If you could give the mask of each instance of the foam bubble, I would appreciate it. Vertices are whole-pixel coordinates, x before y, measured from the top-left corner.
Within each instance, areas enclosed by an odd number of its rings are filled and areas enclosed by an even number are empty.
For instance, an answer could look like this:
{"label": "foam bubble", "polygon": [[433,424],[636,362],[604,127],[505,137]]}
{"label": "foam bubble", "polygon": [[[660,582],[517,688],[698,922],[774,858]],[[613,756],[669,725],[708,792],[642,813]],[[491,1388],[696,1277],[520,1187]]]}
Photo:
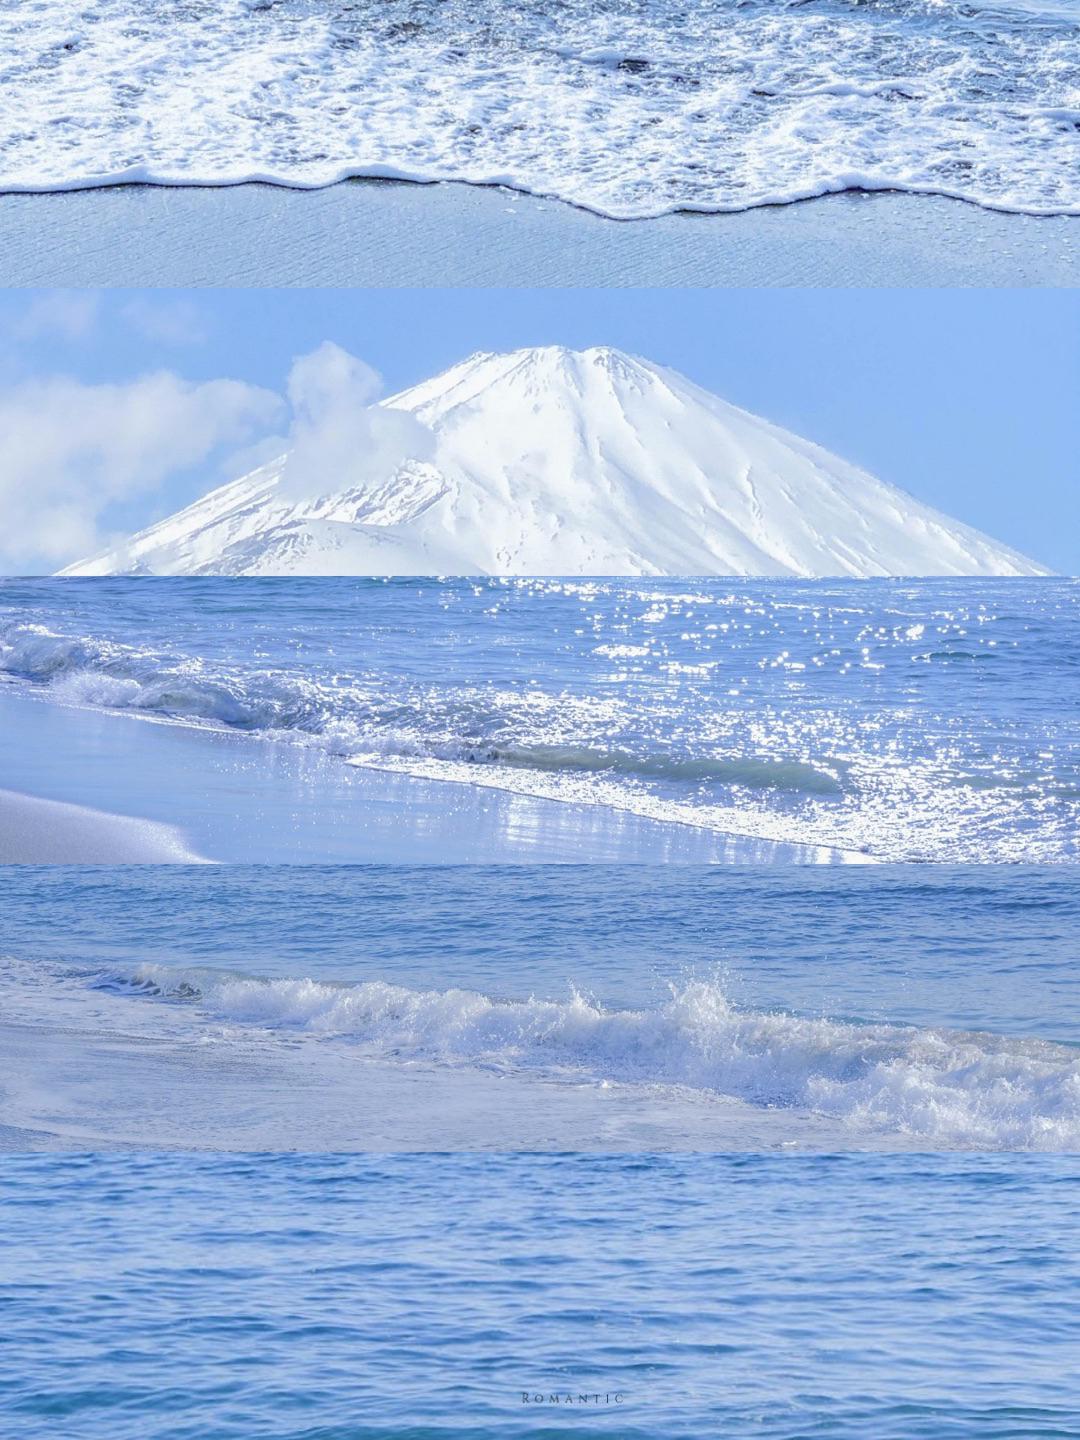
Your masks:
{"label": "foam bubble", "polygon": [[567,1000],[501,1000],[468,990],[416,990],[379,981],[337,986],[308,978],[265,980],[229,974],[146,965],[98,981],[162,999],[186,1001],[220,1022],[338,1037],[367,1047],[383,1058],[415,1058],[603,1082],[680,1086],[762,1106],[810,1110],[862,1129],[904,1133],[933,1145],[1008,1149],[1068,1149],[1080,1145],[1080,1057],[1068,1047],[1032,1039],[881,1024],[872,1025],[737,1009],[714,982],[695,981],[672,991],[668,1002],[651,1010],[609,1010],[577,992]]}
{"label": "foam bubble", "polygon": [[555,12],[540,0],[482,0],[389,10],[377,3],[252,5],[248,0],[91,0],[74,19],[68,0],[40,0],[37,5],[0,7],[0,47],[8,59],[0,92],[0,181],[6,189],[65,189],[108,183],[227,184],[256,180],[317,187],[354,175],[509,185],[624,219],[680,210],[735,210],[857,188],[949,195],[999,209],[1037,213],[1080,213],[1080,29],[1074,12],[1051,1],[1015,5],[927,0],[824,0],[811,6],[779,0],[709,0],[681,10],[638,0],[616,6],[569,0]]}

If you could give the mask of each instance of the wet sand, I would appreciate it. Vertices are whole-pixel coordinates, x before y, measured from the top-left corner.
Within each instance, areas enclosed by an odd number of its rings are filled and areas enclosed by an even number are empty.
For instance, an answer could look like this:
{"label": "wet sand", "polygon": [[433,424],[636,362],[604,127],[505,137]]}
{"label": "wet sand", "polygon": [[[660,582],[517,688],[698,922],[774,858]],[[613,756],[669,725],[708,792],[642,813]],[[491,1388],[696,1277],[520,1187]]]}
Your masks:
{"label": "wet sand", "polygon": [[255,184],[213,188],[133,185],[62,193],[0,195],[0,264],[7,286],[500,286],[848,286],[1080,286],[1080,217],[1036,217],[994,212],[952,199],[893,193],[848,193],[731,214],[679,214],[642,221],[615,221],[554,201],[493,187],[356,180],[314,191]]}
{"label": "wet sand", "polygon": [[0,1029],[0,1150],[148,1148],[152,1149],[289,1151],[580,1150],[639,1153],[643,1151],[912,1149],[909,1138],[847,1132],[840,1124],[809,1113],[766,1109],[723,1097],[645,1085],[602,1086],[588,1081],[557,1083],[526,1075],[506,1076],[417,1062],[399,1066],[315,1045],[289,1043],[215,1045],[131,1033],[132,1016],[123,1033],[80,1034],[75,1044],[69,1028],[4,1024]]}
{"label": "wet sand", "polygon": [[[844,858],[821,847],[774,843],[643,818],[596,805],[577,804],[351,766],[315,747],[59,704],[13,685],[0,692],[0,728],[6,740],[0,756],[0,789],[170,828],[198,855],[212,861],[265,864],[296,863],[826,863]],[[79,851],[77,838],[62,842],[83,863],[106,863],[104,854]],[[55,811],[52,844],[60,844]]]}

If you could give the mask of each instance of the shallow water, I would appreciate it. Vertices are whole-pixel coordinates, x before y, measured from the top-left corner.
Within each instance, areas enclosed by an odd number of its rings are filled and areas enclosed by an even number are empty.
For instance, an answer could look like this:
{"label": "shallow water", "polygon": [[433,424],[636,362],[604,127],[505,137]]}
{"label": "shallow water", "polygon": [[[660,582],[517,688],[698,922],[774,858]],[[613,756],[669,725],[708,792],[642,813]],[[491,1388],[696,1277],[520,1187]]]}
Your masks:
{"label": "shallow water", "polygon": [[[69,1144],[96,1133],[108,1142],[235,1146],[244,1104],[255,1107],[262,1147],[291,1149],[304,1126],[330,1149],[369,1145],[375,1108],[384,1145],[417,1149],[436,1124],[441,1148],[513,1148],[524,1134],[624,1150],[649,1127],[656,1148],[955,1148],[1071,1150],[1080,1147],[1080,1008],[1073,976],[1080,891],[1069,870],[982,868],[915,873],[905,867],[857,870],[596,867],[396,868],[22,870],[11,874],[0,932],[6,1025],[3,1124]],[[237,1076],[246,1100],[224,1099]]]}
{"label": "shallow water", "polygon": [[1076,863],[1080,823],[1080,586],[1072,580],[790,582],[615,580],[576,582],[497,580],[25,580],[0,583],[0,674],[66,706],[105,708],[301,744],[351,765],[591,806],[607,811],[886,861]]}
{"label": "shallow water", "polygon": [[75,12],[61,0],[0,10],[0,171],[3,188],[52,190],[127,180],[212,184],[261,179],[312,187],[357,174],[509,185],[621,217],[656,215],[678,209],[733,210],[859,187],[951,195],[1007,210],[1052,214],[1080,212],[1080,20],[1067,0],[711,0],[689,6],[643,0],[483,0],[479,3],[313,4],[306,0],[95,0]]}
{"label": "shallow water", "polygon": [[137,1154],[7,1157],[0,1206],[0,1277],[5,1295],[4,1406],[9,1434],[77,1440],[249,1440],[417,1440],[444,1435],[545,1437],[588,1431],[641,1440],[724,1435],[789,1440],[822,1433],[832,1440],[1063,1440],[1074,1433],[1080,1398],[1075,1375],[1078,1195],[1075,1162],[1049,1157],[745,1157],[623,1156],[208,1157]]}

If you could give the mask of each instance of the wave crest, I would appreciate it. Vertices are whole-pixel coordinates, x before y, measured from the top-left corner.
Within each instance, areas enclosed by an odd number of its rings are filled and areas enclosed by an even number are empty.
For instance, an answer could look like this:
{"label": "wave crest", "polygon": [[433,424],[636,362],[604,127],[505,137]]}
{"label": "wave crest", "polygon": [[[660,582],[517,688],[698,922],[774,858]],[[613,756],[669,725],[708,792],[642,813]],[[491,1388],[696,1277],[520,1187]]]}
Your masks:
{"label": "wave crest", "polygon": [[568,1000],[502,1000],[469,990],[416,990],[379,981],[337,986],[307,978],[266,980],[208,971],[179,971],[147,964],[97,983],[196,1005],[216,1021],[343,1038],[387,1058],[408,1057],[602,1082],[674,1085],[770,1108],[808,1109],[863,1129],[903,1133],[932,1143],[996,1149],[1068,1149],[1080,1145],[1080,1060],[1070,1048],[1034,1039],[883,1024],[862,1024],[738,1009],[714,982],[694,981],[672,991],[667,1003],[650,1010],[608,1010],[576,991]]}

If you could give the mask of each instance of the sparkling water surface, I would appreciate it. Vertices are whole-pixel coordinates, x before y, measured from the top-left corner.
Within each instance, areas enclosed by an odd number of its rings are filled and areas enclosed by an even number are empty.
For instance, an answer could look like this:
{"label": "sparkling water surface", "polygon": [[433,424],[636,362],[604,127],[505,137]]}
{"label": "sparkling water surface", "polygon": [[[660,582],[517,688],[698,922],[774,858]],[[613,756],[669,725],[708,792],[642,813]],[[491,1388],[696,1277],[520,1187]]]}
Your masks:
{"label": "sparkling water surface", "polygon": [[771,841],[830,847],[851,857],[891,861],[1076,863],[1080,823],[1080,584],[1073,580],[785,582],[714,580],[169,580],[25,580],[0,583],[0,674],[60,702],[249,732],[318,748],[354,765],[562,800]]}

